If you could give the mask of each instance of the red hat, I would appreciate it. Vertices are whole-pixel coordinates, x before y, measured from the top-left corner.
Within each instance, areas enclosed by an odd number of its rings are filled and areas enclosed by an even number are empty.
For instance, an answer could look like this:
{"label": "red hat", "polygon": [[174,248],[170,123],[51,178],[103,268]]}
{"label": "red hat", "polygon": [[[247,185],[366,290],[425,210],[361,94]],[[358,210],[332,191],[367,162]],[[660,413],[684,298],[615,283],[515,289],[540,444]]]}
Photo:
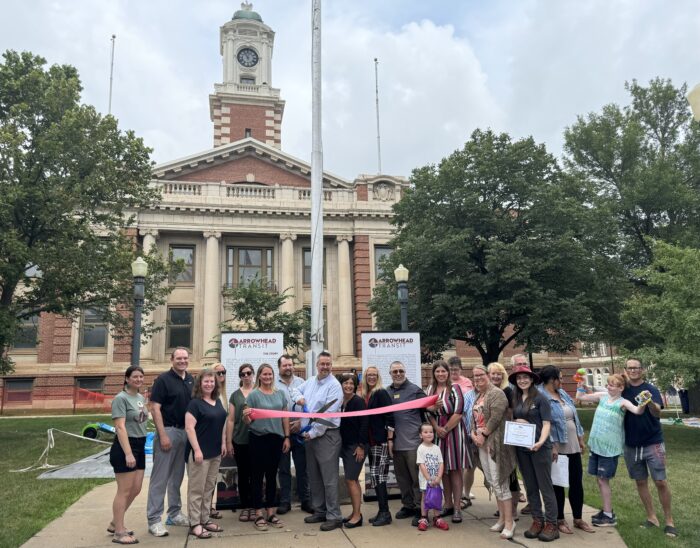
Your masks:
{"label": "red hat", "polygon": [[519,374],[525,374],[529,375],[535,384],[539,384],[540,380],[539,376],[535,373],[527,366],[516,366],[512,371],[508,378],[509,382],[514,385],[516,384],[516,376]]}

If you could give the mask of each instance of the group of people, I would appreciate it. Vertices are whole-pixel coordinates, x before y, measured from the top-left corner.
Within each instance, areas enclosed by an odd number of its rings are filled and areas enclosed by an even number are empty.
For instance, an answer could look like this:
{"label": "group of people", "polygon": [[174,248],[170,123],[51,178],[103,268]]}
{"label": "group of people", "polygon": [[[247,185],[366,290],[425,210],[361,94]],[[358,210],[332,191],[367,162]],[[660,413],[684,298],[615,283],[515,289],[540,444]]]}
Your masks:
{"label": "group of people", "polygon": [[[548,542],[573,531],[564,518],[565,489],[552,483],[552,463],[564,454],[568,459],[568,496],[574,520],[572,526],[591,533],[595,529],[582,519],[584,434],[574,402],[561,387],[561,371],[552,365],[533,373],[523,355],[513,356],[510,376],[500,363],[473,367],[473,381],[463,376],[459,357],[433,363],[431,384],[426,391],[406,378],[406,367],[398,360],[389,366],[390,380],[385,386],[377,368],[369,366],[360,380],[354,372],[334,377],[331,354],[322,351],[316,362],[316,375],[306,380],[295,375],[291,356],[280,356],[277,366],[242,364],[238,372],[240,386],[226,399],[226,368],[221,364],[202,370],[195,380],[188,371],[189,351],[180,347],[171,354],[171,369],[156,378],[151,392],[150,411],[156,430],[147,512],[149,533],[159,537],[168,535],[167,526],[188,526],[190,534],[203,540],[224,529],[214,521],[222,516],[215,506],[217,476],[222,456],[236,456],[241,522],[250,522],[258,530],[284,526],[281,516],[292,510],[292,458],[296,474],[296,492],[307,523],[318,523],[322,531],[363,526],[362,491],[358,479],[367,459],[371,484],[377,499],[377,513],[367,521],[374,526],[384,526],[408,517],[419,530],[449,529],[447,519],[460,524],[462,509],[469,506],[475,468],[480,468],[497,504],[497,523],[490,529],[506,540],[513,537],[520,491],[517,470],[521,471],[533,524],[523,535]],[[587,471],[597,477],[604,508],[592,518],[593,526],[616,525],[608,482],[615,473],[618,455],[623,454],[647,512],[646,527],[658,527],[647,479],[650,472],[658,490],[666,518],[665,531],[670,536],[677,535],[671,515],[670,491],[666,482],[663,439],[658,417],[662,403],[658,390],[644,380],[640,362],[628,360],[625,377],[610,375],[606,393],[590,393],[581,383],[576,394],[579,400],[599,402],[588,442],[591,452]],[[117,434],[109,456],[118,482],[109,529],[115,543],[132,544],[139,542],[124,522],[125,513],[141,489],[145,466],[144,449],[149,408],[140,391],[145,378],[141,366],[131,366],[126,370],[124,390],[115,397],[111,408]],[[253,418],[252,409],[279,411],[347,412],[378,409],[437,394],[432,407],[341,418]],[[517,447],[503,443],[507,420],[535,424],[535,443],[530,447]],[[387,483],[391,459],[401,496],[401,508],[393,517],[389,510]],[[340,460],[352,510],[346,518],[341,514],[338,489]],[[444,493],[439,509],[429,521],[426,492],[441,486]],[[188,476],[187,513],[183,512],[180,489],[186,468]],[[652,395],[636,406],[635,399],[644,390]],[[166,493],[168,498],[167,518],[163,524]]]}

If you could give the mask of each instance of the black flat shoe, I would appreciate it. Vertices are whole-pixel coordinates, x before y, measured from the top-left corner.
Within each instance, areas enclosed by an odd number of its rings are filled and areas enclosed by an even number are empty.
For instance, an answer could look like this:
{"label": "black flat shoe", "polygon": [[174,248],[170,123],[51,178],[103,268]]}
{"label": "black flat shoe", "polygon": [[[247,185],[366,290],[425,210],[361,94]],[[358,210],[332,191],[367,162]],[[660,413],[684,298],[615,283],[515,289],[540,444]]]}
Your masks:
{"label": "black flat shoe", "polygon": [[441,514],[440,512],[440,517],[445,517],[454,515],[454,511],[455,513],[454,507],[449,507],[451,508],[445,508]]}
{"label": "black flat shoe", "polygon": [[344,527],[347,528],[352,528],[361,527],[363,524],[363,519],[362,514],[357,522],[344,521]]}

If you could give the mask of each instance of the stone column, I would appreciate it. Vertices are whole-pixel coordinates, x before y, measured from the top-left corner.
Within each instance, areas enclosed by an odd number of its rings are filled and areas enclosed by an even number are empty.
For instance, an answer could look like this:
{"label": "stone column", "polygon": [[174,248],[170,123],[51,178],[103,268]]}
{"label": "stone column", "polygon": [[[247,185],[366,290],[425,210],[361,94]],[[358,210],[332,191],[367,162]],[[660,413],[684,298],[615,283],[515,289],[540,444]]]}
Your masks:
{"label": "stone column", "polygon": [[[143,253],[146,255],[156,248],[156,238],[158,237],[159,233],[157,229],[141,229],[140,233],[143,237]],[[142,342],[140,355],[141,361],[148,360],[153,360],[153,340],[151,336],[146,342]],[[143,323],[149,323],[153,321],[152,313],[143,317]]]}
{"label": "stone column", "polygon": [[338,294],[339,330],[339,347],[341,356],[353,356],[353,337],[354,333],[353,324],[352,282],[349,243],[352,239],[352,236],[346,235],[337,236],[338,256]]}
{"label": "stone column", "polygon": [[281,243],[279,289],[280,293],[288,289],[291,291],[287,292],[295,296],[286,300],[283,306],[283,311],[293,313],[296,309],[294,254],[294,242],[298,235],[291,233],[281,233],[280,236]]}
{"label": "stone column", "polygon": [[220,312],[221,307],[220,302],[222,286],[220,279],[220,264],[219,241],[222,237],[220,232],[207,231],[202,234],[206,240],[206,246],[204,280],[203,319],[203,339],[202,354],[205,355],[207,351],[215,345],[214,340],[219,334]]}

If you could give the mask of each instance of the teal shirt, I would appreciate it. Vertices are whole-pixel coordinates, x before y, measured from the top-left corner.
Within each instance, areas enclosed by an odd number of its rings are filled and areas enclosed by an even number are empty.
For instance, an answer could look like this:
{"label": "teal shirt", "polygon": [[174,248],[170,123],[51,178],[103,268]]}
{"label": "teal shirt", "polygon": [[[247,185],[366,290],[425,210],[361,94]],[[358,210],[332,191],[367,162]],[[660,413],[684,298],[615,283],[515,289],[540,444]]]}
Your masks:
{"label": "teal shirt", "polygon": [[114,397],[112,404],[112,419],[121,418],[125,418],[125,426],[128,437],[138,438],[147,436],[147,421],[149,416],[144,396],[140,394],[132,395],[123,390]]}
{"label": "teal shirt", "polygon": [[609,457],[613,457],[618,456],[623,453],[624,439],[624,417],[625,411],[622,407],[625,400],[621,397],[610,403],[608,394],[601,398],[595,413],[588,442],[590,450],[600,456]]}
{"label": "teal shirt", "polygon": [[[258,389],[254,389],[249,395],[247,399],[248,406],[252,408],[282,411],[287,411],[287,399],[285,393],[280,390],[276,390],[271,394],[265,394]],[[284,432],[281,417],[274,419],[262,419],[254,420],[250,425],[250,432],[258,435],[275,434],[284,437]]]}

